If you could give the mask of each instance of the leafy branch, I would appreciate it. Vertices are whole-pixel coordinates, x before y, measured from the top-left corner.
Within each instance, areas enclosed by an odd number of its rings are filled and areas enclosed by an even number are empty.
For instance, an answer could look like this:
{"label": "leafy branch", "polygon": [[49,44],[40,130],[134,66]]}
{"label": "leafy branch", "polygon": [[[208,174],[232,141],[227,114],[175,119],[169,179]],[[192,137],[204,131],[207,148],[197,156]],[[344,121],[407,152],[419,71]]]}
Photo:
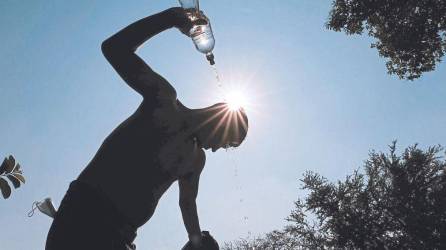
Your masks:
{"label": "leafy branch", "polygon": [[9,157],[4,159],[3,163],[0,166],[0,190],[4,198],[6,199],[10,197],[12,189],[11,189],[10,185],[7,180],[11,183],[12,183],[13,187],[16,189],[20,187],[22,183],[24,184],[25,183],[25,179],[22,172],[20,164],[16,163],[16,162],[13,156],[9,156]]}

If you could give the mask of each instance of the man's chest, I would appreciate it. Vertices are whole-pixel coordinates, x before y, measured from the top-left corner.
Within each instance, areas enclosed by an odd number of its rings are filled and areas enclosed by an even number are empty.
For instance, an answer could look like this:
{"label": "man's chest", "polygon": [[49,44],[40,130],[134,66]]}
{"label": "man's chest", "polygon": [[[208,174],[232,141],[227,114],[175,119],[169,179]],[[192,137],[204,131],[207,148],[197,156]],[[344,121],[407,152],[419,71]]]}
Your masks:
{"label": "man's chest", "polygon": [[158,161],[161,168],[169,173],[173,176],[178,177],[195,171],[195,169],[201,169],[204,164],[204,153],[201,148],[198,147],[196,142],[192,139],[184,139],[179,137],[166,141],[161,148],[158,157]]}

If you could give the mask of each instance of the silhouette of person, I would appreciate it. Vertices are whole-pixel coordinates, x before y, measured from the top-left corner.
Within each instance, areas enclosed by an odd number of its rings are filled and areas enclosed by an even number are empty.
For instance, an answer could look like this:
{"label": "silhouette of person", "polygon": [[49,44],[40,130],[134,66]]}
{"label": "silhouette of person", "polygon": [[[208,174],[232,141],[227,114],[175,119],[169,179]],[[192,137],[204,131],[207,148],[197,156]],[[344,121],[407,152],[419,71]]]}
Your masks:
{"label": "silhouette of person", "polygon": [[207,249],[202,246],[203,236],[199,223],[196,203],[200,174],[205,164],[205,150],[210,149],[214,152],[221,148],[239,146],[247,135],[248,120],[243,108],[232,112],[224,102],[202,109],[189,109],[178,100],[175,89],[161,76],[152,70],[135,52],[139,46],[158,33],[174,27],[186,34],[192,25],[183,8],[171,8],[156,14],[142,19],[126,27],[102,43],[102,52],[108,61],[127,84],[143,96],[143,101],[134,113],[117,127],[105,140],[94,157],[75,181],[71,183],[63,199],[47,236],[46,250],[112,249],[114,250],[135,249],[134,242],[137,228],[145,224],[152,216],[160,198],[176,180],[179,185],[179,202],[185,227],[189,237],[189,244],[195,249]]}

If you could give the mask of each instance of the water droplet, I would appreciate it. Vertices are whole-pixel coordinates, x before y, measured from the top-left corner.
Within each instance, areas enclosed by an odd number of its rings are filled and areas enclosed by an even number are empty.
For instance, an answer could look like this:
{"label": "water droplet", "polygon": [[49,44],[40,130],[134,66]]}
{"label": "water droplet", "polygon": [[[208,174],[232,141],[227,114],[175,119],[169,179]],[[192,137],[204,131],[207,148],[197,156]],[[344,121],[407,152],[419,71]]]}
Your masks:
{"label": "water droplet", "polygon": [[219,73],[215,65],[212,65],[213,71],[214,71],[217,82],[218,87],[221,88],[222,86],[222,85]]}

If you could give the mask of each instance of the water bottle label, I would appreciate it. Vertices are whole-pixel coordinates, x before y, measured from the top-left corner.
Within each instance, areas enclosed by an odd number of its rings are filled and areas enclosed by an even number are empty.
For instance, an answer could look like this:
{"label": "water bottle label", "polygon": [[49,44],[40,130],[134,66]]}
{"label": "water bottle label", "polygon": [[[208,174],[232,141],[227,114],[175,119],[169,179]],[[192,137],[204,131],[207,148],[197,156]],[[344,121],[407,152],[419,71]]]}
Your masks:
{"label": "water bottle label", "polygon": [[195,26],[191,29],[190,34],[193,37],[201,35],[203,32],[203,27],[201,26]]}

